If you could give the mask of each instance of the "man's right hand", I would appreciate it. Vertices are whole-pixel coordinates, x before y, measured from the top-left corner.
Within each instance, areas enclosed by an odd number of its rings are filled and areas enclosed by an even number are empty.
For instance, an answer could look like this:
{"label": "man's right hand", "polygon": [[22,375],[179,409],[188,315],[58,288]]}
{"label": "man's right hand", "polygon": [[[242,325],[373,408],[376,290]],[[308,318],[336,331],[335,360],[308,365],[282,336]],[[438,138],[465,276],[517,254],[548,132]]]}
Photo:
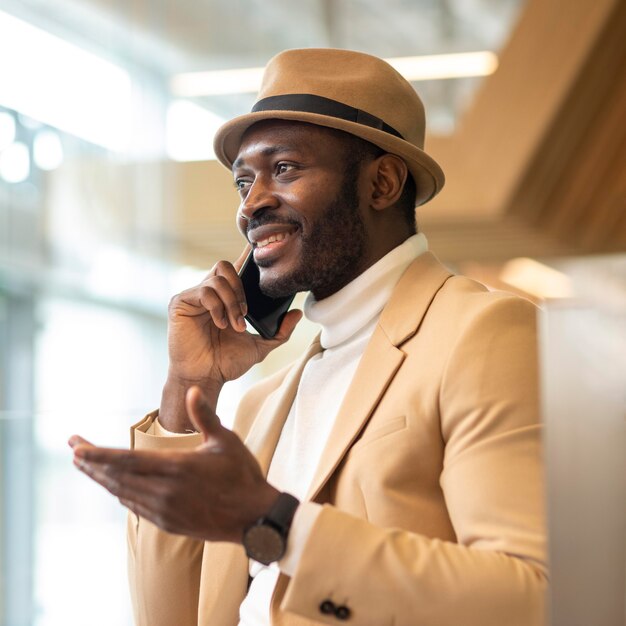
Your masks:
{"label": "man's right hand", "polygon": [[265,339],[258,335],[247,332],[244,317],[247,311],[245,295],[238,273],[250,249],[248,245],[234,265],[225,261],[218,262],[200,284],[179,294],[172,299],[169,306],[168,337],[169,365],[168,378],[163,392],[159,420],[163,427],[174,432],[184,432],[192,429],[185,408],[185,397],[187,389],[194,385],[200,385],[214,409],[219,393],[224,382],[236,379],[266,357],[268,353],[288,340],[303,314],[297,310],[288,311],[277,334],[273,339]]}

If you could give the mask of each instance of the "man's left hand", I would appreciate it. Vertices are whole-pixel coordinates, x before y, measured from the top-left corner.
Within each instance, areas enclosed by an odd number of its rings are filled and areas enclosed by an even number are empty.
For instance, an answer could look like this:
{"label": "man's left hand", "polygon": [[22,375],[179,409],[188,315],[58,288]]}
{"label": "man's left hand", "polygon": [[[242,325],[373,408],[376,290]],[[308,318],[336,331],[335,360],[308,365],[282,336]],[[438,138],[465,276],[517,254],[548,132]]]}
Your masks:
{"label": "man's left hand", "polygon": [[152,522],[165,531],[211,541],[225,541],[241,543],[244,531],[269,510],[280,493],[267,483],[255,458],[235,433],[222,426],[218,418],[205,401],[199,388],[194,386],[187,394],[187,410],[192,422],[203,437],[203,443],[192,450],[128,450],[100,448],[75,435],[68,441],[74,452],[74,464],[82,471],[107,489],[134,513]]}

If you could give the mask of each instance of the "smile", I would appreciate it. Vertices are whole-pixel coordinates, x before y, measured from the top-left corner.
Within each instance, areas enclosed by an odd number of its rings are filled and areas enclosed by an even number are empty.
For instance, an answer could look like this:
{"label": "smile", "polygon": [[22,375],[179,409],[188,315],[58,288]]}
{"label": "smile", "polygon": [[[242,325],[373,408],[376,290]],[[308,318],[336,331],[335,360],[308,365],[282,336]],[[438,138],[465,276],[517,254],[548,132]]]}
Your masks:
{"label": "smile", "polygon": [[248,233],[249,241],[257,248],[263,248],[273,243],[280,243],[296,232],[297,227],[293,226],[277,225],[266,225],[255,229]]}
{"label": "smile", "polygon": [[248,232],[248,237],[254,248],[254,259],[259,267],[267,267],[267,264],[277,262],[287,251],[295,239],[294,235],[298,232],[298,226],[291,224],[268,224],[255,228]]}
{"label": "smile", "polygon": [[285,239],[295,231],[292,231],[288,233],[283,232],[271,235],[267,238],[259,241],[255,244],[258,248],[262,248],[272,243],[283,241]]}

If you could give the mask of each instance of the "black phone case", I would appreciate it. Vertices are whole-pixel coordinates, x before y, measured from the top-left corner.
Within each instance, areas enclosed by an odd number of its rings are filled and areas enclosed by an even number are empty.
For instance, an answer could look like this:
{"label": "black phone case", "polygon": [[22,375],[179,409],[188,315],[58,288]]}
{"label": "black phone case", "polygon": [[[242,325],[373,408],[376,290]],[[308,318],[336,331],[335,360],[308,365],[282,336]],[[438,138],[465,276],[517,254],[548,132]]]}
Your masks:
{"label": "black phone case", "polygon": [[239,273],[246,296],[248,312],[245,318],[256,331],[264,338],[273,338],[277,333],[281,323],[296,294],[280,298],[271,298],[262,292],[259,285],[260,276],[258,268],[253,259],[251,250]]}

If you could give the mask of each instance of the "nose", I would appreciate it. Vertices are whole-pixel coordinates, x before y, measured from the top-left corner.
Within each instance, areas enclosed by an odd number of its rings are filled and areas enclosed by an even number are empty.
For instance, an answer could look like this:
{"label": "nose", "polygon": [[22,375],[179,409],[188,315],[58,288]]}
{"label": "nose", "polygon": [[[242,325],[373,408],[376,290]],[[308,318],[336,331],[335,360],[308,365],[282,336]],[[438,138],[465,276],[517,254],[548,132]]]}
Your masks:
{"label": "nose", "polygon": [[238,218],[248,221],[260,211],[276,208],[279,203],[278,199],[273,193],[268,183],[261,177],[257,177],[247,190],[241,201],[238,212]]}

